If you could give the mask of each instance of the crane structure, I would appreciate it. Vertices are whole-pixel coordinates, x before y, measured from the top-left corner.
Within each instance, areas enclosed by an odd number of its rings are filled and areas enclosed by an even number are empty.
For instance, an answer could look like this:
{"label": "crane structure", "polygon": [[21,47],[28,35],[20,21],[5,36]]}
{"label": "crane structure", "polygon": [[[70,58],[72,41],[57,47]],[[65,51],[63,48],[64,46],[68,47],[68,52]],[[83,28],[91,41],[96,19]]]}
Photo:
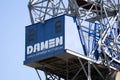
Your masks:
{"label": "crane structure", "polygon": [[[39,70],[40,70],[44,71],[46,78],[45,80],[119,80],[117,79],[120,69],[120,0],[29,0],[28,6],[31,23],[31,25],[26,27],[26,36],[25,59],[24,64],[31,67],[35,68],[36,71],[40,80],[42,80],[41,75],[40,77]],[[55,25],[55,30],[54,28]]]}

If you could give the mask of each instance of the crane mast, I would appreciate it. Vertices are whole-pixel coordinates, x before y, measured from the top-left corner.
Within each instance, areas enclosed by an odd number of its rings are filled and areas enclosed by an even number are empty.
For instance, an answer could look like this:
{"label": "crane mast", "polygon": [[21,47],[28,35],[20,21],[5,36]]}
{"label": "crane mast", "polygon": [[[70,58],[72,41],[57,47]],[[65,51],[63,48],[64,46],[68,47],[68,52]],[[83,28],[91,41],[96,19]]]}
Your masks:
{"label": "crane mast", "polygon": [[[40,76],[38,71],[40,70],[44,71],[46,78],[45,80],[117,80],[119,74],[120,76],[120,21],[120,0],[29,0],[28,4],[28,8],[31,22],[31,28],[27,28],[26,31],[26,35],[28,38],[26,37],[26,50],[31,53],[29,54],[26,53],[26,57],[24,63],[26,65],[35,68],[40,80],[43,80]],[[35,59],[30,58],[32,57],[36,57],[31,55],[36,53],[38,57],[39,56],[43,54],[42,53],[47,55],[47,53],[49,53],[48,55],[54,53],[54,55],[52,55],[47,58],[46,59],[45,56]],[[29,37],[29,35],[39,35],[37,39],[35,36],[36,42],[35,44],[31,43],[33,42],[28,42]],[[58,54],[56,50],[58,50],[58,52],[62,53],[61,49],[65,49],[64,50],[63,54],[56,55]],[[56,34],[53,33],[54,28],[49,26],[54,26],[55,23],[55,29]],[[44,26],[39,28],[35,26]],[[33,26],[34,27],[35,27],[34,31],[32,31]],[[51,37],[51,35],[55,36],[57,37]],[[47,52],[43,51],[41,50],[47,50]],[[55,49],[54,52],[51,48]],[[31,40],[34,37],[30,37]],[[45,39],[39,39],[39,37]],[[41,40],[41,42],[37,42],[37,41]],[[36,31],[38,33],[35,33],[35,29]],[[60,30],[62,32],[59,34]],[[72,46],[73,44],[73,47],[69,47]],[[58,20],[61,19],[61,21]],[[48,36],[48,38],[45,37]],[[48,31],[50,30],[51,32]],[[62,36],[60,35],[63,34]]]}

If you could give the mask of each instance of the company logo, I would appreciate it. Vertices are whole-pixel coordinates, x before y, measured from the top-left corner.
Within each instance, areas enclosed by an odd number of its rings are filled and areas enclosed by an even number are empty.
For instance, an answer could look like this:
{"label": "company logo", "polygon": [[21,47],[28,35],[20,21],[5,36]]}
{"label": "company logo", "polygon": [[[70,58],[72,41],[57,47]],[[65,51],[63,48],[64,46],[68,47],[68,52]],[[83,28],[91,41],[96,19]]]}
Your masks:
{"label": "company logo", "polygon": [[58,46],[63,45],[63,36],[58,37],[54,38],[44,41],[44,42],[35,43],[34,45],[31,45],[27,46],[27,54],[35,53],[41,51],[51,48],[57,47]]}

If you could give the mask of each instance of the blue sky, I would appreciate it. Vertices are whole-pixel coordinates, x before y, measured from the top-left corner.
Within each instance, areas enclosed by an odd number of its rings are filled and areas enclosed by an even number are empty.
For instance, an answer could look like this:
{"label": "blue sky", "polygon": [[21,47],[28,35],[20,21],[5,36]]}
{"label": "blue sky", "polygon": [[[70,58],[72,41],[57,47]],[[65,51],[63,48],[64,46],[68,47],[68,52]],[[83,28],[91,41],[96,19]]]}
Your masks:
{"label": "blue sky", "polygon": [[36,73],[33,68],[28,67],[23,65],[24,57],[25,48],[24,50],[25,44],[25,26],[32,24],[30,22],[28,10],[27,8],[28,0],[1,0],[0,5],[0,57],[1,55],[0,62],[0,76],[1,80],[39,80]]}

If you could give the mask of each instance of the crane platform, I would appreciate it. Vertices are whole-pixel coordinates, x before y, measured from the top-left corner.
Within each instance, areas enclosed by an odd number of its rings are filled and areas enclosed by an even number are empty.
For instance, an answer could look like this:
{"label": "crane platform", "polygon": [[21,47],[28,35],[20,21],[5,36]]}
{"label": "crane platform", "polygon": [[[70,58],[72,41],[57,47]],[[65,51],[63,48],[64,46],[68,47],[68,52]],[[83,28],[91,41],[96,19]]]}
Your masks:
{"label": "crane platform", "polygon": [[[82,43],[77,23],[76,18],[75,18],[71,16],[63,15],[61,16],[47,20],[43,23],[37,23],[26,27],[26,36],[25,59],[24,64],[33,68],[41,70],[46,72],[50,74],[54,74],[62,78],[67,79],[73,79],[77,80],[76,78],[80,79],[81,78],[86,78],[87,72],[83,70],[87,70],[88,66],[88,63],[91,63],[91,70],[92,70],[91,74],[94,74],[98,76],[102,76],[99,74],[104,74],[104,75],[108,74],[108,69],[107,67],[103,65],[102,61],[98,59],[100,53],[97,52],[97,50],[93,56],[93,57],[88,56],[88,54],[84,51],[85,49],[85,45]],[[89,45],[91,44],[89,47],[90,52],[92,50],[92,43],[89,41],[93,41],[94,39],[95,38],[99,38],[99,36],[95,31],[95,35],[94,33],[91,33],[90,40],[87,39],[87,35],[90,34],[87,27],[84,27],[83,31],[85,36],[86,36],[86,42],[90,43]],[[93,28],[96,27],[97,24],[93,24],[93,25],[91,28],[91,32],[94,32]],[[83,22],[84,26],[87,26],[87,22]],[[85,72],[86,74],[86,75],[84,74]],[[92,37],[94,36],[94,38]],[[104,78],[103,76],[102,78]],[[101,78],[99,79],[101,80]],[[103,71],[105,72],[102,72]]]}

